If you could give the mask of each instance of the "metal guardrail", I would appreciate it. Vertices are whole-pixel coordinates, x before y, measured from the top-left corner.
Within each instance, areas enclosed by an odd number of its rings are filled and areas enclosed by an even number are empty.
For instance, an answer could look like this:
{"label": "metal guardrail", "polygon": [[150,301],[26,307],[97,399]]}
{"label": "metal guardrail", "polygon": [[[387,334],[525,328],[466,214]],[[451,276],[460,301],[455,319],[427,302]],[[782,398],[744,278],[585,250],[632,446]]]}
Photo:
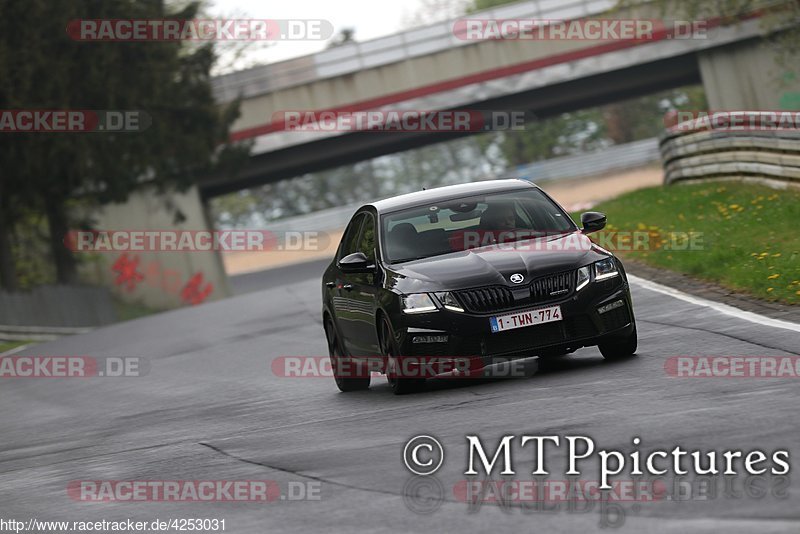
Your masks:
{"label": "metal guardrail", "polygon": [[[350,43],[309,55],[268,65],[260,66],[219,76],[212,79],[212,86],[217,102],[228,102],[239,96],[246,98],[326,78],[343,75],[475,43],[475,41],[461,39],[454,35],[453,26],[457,19],[453,19],[367,41]],[[475,13],[463,18],[478,19],[504,19],[519,18],[560,20],[580,18],[603,13],[616,5],[616,0],[529,0]]]}
{"label": "metal guardrail", "polygon": [[570,178],[580,178],[598,175],[613,171],[617,171],[644,166],[660,159],[659,142],[658,138],[651,138],[621,145],[612,146],[597,152],[563,157],[533,163],[502,173],[499,178],[520,178],[539,183]]}
{"label": "metal guardrail", "polygon": [[659,145],[665,172],[664,183],[671,184],[681,181],[714,178],[757,178],[784,181],[800,185],[800,130],[770,130],[730,131],[715,129],[699,131],[683,131],[678,126],[663,135]]}
{"label": "metal guardrail", "polygon": [[54,340],[64,336],[81,334],[90,332],[93,328],[67,327],[25,327],[5,325],[0,325],[0,341],[28,341],[37,342]]}
{"label": "metal guardrail", "polygon": [[[521,178],[538,183],[575,178],[584,178],[617,171],[640,167],[659,161],[659,141],[656,137],[622,145],[613,146],[597,152],[563,157],[530,164],[514,170],[507,170],[496,176],[486,177],[481,179]],[[354,212],[362,203],[327,209],[304,215],[296,216],[269,223],[267,229],[279,235],[283,232],[292,231],[331,231],[344,228]]]}
{"label": "metal guardrail", "polygon": [[30,291],[9,293],[0,290],[0,326],[0,332],[6,332],[10,335],[21,336],[12,339],[35,339],[24,335],[36,336],[76,333],[76,329],[105,325],[115,322],[116,315],[109,290],[103,287],[87,286],[70,286],[59,285],[37,287]]}

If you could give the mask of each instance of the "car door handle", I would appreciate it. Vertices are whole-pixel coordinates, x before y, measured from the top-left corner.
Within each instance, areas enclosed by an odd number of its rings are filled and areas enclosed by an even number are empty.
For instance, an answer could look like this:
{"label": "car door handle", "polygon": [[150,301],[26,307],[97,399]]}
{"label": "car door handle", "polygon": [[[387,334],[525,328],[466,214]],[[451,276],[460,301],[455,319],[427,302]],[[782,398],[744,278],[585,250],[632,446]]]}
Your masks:
{"label": "car door handle", "polygon": [[326,284],[325,284],[327,288],[333,288],[335,286],[334,282],[326,282]]}
{"label": "car door handle", "polygon": [[345,284],[341,287],[346,290],[349,291],[353,289],[353,288],[352,284]]}

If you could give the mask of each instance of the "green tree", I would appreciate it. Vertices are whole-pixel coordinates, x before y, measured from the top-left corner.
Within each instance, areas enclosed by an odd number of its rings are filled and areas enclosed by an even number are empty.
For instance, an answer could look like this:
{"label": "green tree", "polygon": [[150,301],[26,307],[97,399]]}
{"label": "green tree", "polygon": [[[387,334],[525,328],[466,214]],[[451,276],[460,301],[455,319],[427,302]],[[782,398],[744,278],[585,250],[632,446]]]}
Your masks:
{"label": "green tree", "polygon": [[[85,18],[106,19],[192,19],[199,6],[193,2],[172,13],[163,0],[79,0],[71,2],[50,2],[46,0],[11,0],[2,4],[0,20],[0,70],[6,74],[0,78],[0,109],[57,109],[138,110],[147,113],[153,121],[145,131],[137,133],[45,133],[5,134],[7,141],[0,153],[0,207],[7,241],[10,226],[22,210],[38,210],[46,215],[51,253],[59,282],[73,282],[76,277],[76,262],[62,240],[75,222],[69,206],[77,202],[90,205],[124,201],[133,190],[145,183],[162,191],[172,188],[185,189],[220,162],[230,162],[241,149],[219,146],[227,140],[229,127],[238,114],[238,102],[221,110],[215,103],[211,90],[209,73],[215,61],[214,45],[189,46],[181,42],[79,42],[71,40],[64,29],[70,20]],[[0,237],[0,256],[4,283],[14,278],[7,270],[9,262]]]}
{"label": "green tree", "polygon": [[507,4],[514,3],[518,2],[520,0],[471,0],[468,4],[466,9],[466,13],[469,14],[479,11],[490,9],[499,6]]}

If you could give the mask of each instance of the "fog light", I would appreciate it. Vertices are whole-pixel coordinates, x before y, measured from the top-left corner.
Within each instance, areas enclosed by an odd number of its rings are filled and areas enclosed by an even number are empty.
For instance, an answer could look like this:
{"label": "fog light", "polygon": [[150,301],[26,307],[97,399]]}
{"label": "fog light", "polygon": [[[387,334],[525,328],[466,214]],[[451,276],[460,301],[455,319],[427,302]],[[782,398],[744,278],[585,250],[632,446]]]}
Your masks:
{"label": "fog light", "polygon": [[600,307],[597,310],[599,314],[603,314],[614,309],[618,308],[623,306],[624,304],[623,300],[618,300]]}
{"label": "fog light", "polygon": [[445,343],[449,340],[447,335],[422,335],[418,336],[414,336],[411,343]]}

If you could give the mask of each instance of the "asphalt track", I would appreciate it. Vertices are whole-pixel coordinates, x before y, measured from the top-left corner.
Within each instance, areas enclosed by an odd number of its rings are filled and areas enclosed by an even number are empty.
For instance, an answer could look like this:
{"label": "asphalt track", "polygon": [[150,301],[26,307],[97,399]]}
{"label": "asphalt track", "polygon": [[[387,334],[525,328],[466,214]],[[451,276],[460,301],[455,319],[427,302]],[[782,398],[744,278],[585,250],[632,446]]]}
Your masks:
{"label": "asphalt track", "polygon": [[[633,436],[642,438],[642,449],[740,450],[787,448],[794,462],[800,461],[800,416],[797,378],[674,378],[664,371],[665,360],[675,355],[797,355],[800,351],[799,332],[758,324],[633,285],[641,347],[636,358],[614,363],[605,362],[596,349],[583,349],[567,357],[542,362],[533,377],[479,381],[433,381],[424,393],[394,397],[382,377],[366,392],[341,394],[329,378],[288,378],[275,375],[270,364],[281,355],[326,355],[320,319],[319,265],[249,276],[238,285],[263,283],[264,290],[197,307],[169,312],[28,348],[19,355],[80,355],[146,358],[150,369],[144,377],[0,379],[0,518],[82,521],[188,518],[225,518],[227,532],[334,531],[464,531],[584,532],[623,522],[619,532],[800,532],[800,490],[790,486],[786,493],[739,495],[742,487],[771,488],[782,483],[774,477],[734,477],[732,489],[710,497],[693,490],[687,499],[619,503],[618,509],[591,502],[590,509],[571,510],[562,502],[545,508],[485,505],[471,510],[452,489],[464,477],[467,461],[466,434],[478,434],[493,446],[502,435],[588,435],[603,449],[630,450]],[[67,494],[69,481],[89,480],[274,480],[287,497],[290,483],[309,483],[319,489],[319,500],[259,502],[78,502]],[[404,443],[420,433],[436,436],[446,449],[443,467],[433,478],[411,477],[402,460]],[[530,452],[514,455],[517,478],[530,480],[534,456]],[[548,455],[552,479],[563,479],[560,450]],[[587,466],[580,478],[597,479],[596,468]]]}

